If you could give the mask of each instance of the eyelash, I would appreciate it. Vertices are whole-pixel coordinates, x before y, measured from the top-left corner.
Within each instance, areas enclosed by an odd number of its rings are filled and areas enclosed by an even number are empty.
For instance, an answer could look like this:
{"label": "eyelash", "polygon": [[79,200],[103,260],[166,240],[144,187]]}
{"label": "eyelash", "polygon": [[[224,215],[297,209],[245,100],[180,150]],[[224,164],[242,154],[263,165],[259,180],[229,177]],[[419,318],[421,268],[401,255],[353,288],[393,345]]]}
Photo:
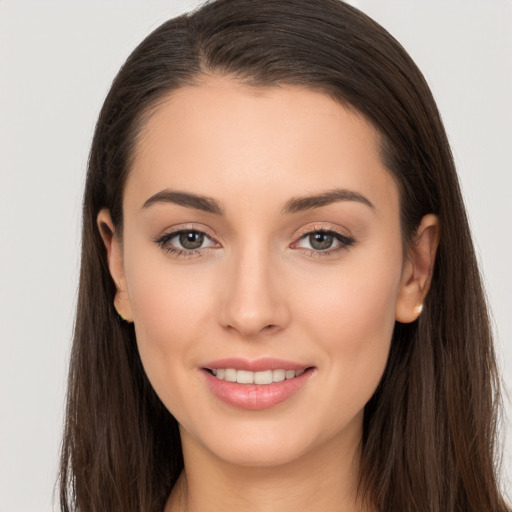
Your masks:
{"label": "eyelash", "polygon": [[[202,251],[208,250],[217,243],[205,232],[197,229],[189,229],[180,229],[170,232],[158,237],[154,240],[159,247],[167,253],[177,257],[190,258],[190,257],[199,256]],[[204,238],[210,240],[213,244],[207,247],[203,247],[196,249],[181,249],[169,243],[171,240],[183,234],[193,234],[204,235]]]}
{"label": "eyelash", "polygon": [[[198,256],[206,251],[208,251],[218,243],[202,230],[192,229],[180,229],[172,231],[154,239],[154,242],[163,250],[167,253],[177,257],[189,258]],[[319,228],[314,228],[303,232],[296,241],[291,244],[292,247],[308,237],[315,234],[321,234],[331,236],[340,244],[338,246],[324,250],[318,250],[305,248],[301,248],[308,256],[319,257],[327,256],[350,248],[356,242],[353,238],[331,229]],[[201,235],[212,242],[212,245],[195,249],[181,249],[168,243],[173,239],[182,234],[196,234]]]}
{"label": "eyelash", "polygon": [[326,257],[328,256],[350,248],[355,243],[355,239],[332,229],[327,229],[323,227],[308,229],[301,233],[297,241],[292,244],[292,246],[297,244],[301,241],[312,235],[319,234],[331,236],[340,244],[336,246],[325,250],[321,250],[302,248],[308,256],[317,257]]}

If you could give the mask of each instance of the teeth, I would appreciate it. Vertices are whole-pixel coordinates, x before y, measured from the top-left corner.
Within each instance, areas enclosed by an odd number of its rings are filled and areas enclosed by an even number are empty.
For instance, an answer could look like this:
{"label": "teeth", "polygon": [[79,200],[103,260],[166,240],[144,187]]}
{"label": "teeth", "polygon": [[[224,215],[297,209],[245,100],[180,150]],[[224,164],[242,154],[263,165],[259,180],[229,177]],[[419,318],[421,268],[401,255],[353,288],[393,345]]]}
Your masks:
{"label": "teeth", "polygon": [[268,370],[266,371],[254,372],[254,383],[257,384],[271,384],[273,381],[273,372],[272,370]]}
{"label": "teeth", "polygon": [[262,385],[280,382],[297,377],[303,374],[305,370],[290,370],[278,369],[254,372],[245,370],[238,370],[229,368],[227,369],[217,369],[211,370],[212,372],[217,378],[231,382],[235,382],[243,384],[255,384]]}
{"label": "teeth", "polygon": [[224,379],[227,381],[232,382],[236,382],[236,380],[237,370],[233,369],[225,369],[225,374]]}
{"label": "teeth", "polygon": [[276,369],[272,371],[272,381],[275,382],[280,382],[284,380],[285,380],[286,371],[282,369]]}
{"label": "teeth", "polygon": [[236,373],[236,382],[244,384],[252,384],[254,381],[254,373],[250,371],[238,370]]}

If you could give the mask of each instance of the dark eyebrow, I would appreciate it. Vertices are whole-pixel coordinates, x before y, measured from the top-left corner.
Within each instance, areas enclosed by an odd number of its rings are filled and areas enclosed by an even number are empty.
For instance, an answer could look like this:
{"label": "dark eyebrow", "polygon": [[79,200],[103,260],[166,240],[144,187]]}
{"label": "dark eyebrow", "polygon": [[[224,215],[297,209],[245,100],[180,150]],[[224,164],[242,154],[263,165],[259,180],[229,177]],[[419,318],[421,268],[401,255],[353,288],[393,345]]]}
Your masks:
{"label": "dark eyebrow", "polygon": [[[335,189],[326,192],[310,196],[299,197],[288,200],[285,204],[282,210],[282,214],[294,213],[305,210],[325,206],[335,202],[344,201],[355,201],[366,205],[373,209],[374,205],[364,196],[356,192],[343,189]],[[211,198],[189,193],[169,190],[165,189],[155,194],[145,201],[142,208],[146,208],[156,203],[171,203],[186,207],[192,208],[218,215],[224,215],[224,210],[218,202]]]}
{"label": "dark eyebrow", "polygon": [[341,201],[355,201],[364,204],[373,209],[374,209],[374,205],[364,196],[356,192],[344,189],[334,189],[316,195],[293,198],[287,201],[284,206],[282,212],[283,214],[292,213],[324,206]]}
{"label": "dark eyebrow", "polygon": [[152,205],[158,203],[171,203],[186,207],[195,209],[218,215],[223,215],[224,211],[220,204],[215,199],[189,193],[169,190],[165,189],[155,194],[145,201],[142,208],[147,208]]}

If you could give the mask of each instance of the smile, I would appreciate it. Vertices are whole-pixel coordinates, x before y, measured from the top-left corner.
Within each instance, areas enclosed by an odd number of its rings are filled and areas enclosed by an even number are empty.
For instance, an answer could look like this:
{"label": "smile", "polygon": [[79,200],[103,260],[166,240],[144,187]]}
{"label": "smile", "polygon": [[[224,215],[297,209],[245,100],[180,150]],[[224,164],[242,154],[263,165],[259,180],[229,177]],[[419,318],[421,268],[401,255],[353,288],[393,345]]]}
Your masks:
{"label": "smile", "polygon": [[297,370],[273,369],[274,370],[257,371],[239,370],[231,368],[220,368],[210,370],[212,374],[219,379],[231,382],[235,382],[241,384],[246,384],[267,385],[280,382],[298,377],[304,373],[305,369]]}
{"label": "smile", "polygon": [[254,410],[268,409],[288,400],[306,386],[310,379],[317,371],[316,367],[275,359],[264,359],[252,361],[236,358],[232,358],[210,363],[202,367],[202,374],[211,393],[218,399],[232,407],[239,409]]}

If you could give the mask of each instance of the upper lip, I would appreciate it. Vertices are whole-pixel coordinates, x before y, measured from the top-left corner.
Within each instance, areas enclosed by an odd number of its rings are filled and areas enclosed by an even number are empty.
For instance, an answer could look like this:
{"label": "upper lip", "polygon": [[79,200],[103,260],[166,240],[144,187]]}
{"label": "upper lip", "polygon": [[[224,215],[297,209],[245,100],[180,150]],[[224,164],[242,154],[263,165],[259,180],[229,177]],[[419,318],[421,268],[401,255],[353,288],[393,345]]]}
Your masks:
{"label": "upper lip", "polygon": [[255,372],[278,369],[291,370],[304,370],[312,365],[305,364],[274,358],[263,358],[251,360],[236,357],[234,358],[226,358],[213,361],[206,363],[203,367],[211,370],[220,369],[226,369],[230,368]]}

